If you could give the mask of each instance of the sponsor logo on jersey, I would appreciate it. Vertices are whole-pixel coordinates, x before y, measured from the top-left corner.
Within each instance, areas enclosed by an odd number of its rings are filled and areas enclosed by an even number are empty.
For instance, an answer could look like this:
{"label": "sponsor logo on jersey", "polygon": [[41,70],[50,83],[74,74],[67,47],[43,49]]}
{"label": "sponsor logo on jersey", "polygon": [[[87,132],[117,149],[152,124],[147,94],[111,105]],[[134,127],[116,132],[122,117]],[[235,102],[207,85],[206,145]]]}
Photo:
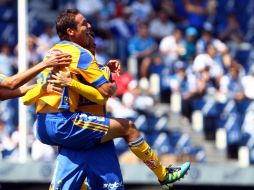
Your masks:
{"label": "sponsor logo on jersey", "polygon": [[124,187],[123,182],[116,182],[114,183],[109,183],[103,184],[103,188],[106,189],[115,189],[119,187],[123,187],[123,185]]}

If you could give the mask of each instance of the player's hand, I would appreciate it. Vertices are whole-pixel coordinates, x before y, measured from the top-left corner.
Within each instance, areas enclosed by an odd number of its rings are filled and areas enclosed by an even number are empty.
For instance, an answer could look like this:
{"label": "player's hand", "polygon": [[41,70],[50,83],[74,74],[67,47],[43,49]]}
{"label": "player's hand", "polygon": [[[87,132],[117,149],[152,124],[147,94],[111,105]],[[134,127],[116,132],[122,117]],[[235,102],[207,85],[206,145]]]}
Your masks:
{"label": "player's hand", "polygon": [[66,68],[66,71],[59,71],[56,73],[51,75],[51,79],[48,80],[48,82],[53,84],[56,85],[63,87],[66,86],[70,86],[72,80],[71,75],[69,68]]}
{"label": "player's hand", "polygon": [[114,60],[109,60],[107,64],[106,64],[109,68],[112,73],[116,73],[118,77],[119,76],[120,76],[121,67],[121,63],[120,60],[112,59]]}
{"label": "player's hand", "polygon": [[48,82],[49,83],[44,84],[43,86],[43,90],[48,93],[50,93],[61,94],[62,92],[62,90],[63,88],[59,86]]}
{"label": "player's hand", "polygon": [[50,56],[47,60],[43,61],[45,65],[45,67],[49,67],[62,66],[68,66],[70,64],[72,60],[72,56],[70,54],[64,53],[63,54],[59,54]]}

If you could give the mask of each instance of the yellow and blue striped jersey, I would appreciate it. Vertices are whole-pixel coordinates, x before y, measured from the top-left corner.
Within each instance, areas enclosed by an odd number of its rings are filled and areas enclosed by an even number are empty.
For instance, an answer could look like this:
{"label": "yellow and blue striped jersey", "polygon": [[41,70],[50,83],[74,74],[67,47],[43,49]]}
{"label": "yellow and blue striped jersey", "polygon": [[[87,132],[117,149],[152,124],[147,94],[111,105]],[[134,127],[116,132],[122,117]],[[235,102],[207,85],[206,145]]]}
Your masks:
{"label": "yellow and blue striped jersey", "polygon": [[[99,68],[93,55],[89,51],[74,43],[69,41],[62,41],[51,48],[45,58],[46,59],[51,55],[62,53],[69,53],[72,57],[72,61],[69,67],[72,74],[72,78],[73,78],[96,88],[108,81],[104,74],[103,70]],[[80,102],[80,98],[81,96],[72,90],[64,87],[62,95],[55,94],[51,93],[46,93],[41,96],[37,102],[36,108],[36,112],[38,112],[47,104],[57,109],[63,109],[68,110],[72,112],[76,111]],[[50,75],[53,71],[46,69],[41,73],[39,81],[42,84],[46,82]],[[63,70],[65,68],[58,68]]]}
{"label": "yellow and blue striped jersey", "polygon": [[[80,99],[78,106],[78,110],[81,111],[88,113],[97,115],[104,116],[106,115],[106,109],[105,105],[100,105],[85,98],[86,97],[81,96]],[[99,65],[99,67],[102,71],[103,72],[105,77],[107,80],[111,80],[112,78],[112,76],[109,67],[105,66]]]}

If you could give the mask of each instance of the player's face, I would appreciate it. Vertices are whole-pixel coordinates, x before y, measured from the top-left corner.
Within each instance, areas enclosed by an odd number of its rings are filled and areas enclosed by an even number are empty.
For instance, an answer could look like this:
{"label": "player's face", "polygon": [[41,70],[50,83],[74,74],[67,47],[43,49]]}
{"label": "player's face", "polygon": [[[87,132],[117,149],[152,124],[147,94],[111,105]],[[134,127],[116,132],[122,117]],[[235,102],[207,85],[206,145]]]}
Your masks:
{"label": "player's face", "polygon": [[75,18],[75,21],[77,25],[75,32],[76,43],[77,43],[83,47],[85,47],[89,40],[89,36],[91,32],[91,27],[90,23],[88,23],[84,16],[80,14],[77,14]]}

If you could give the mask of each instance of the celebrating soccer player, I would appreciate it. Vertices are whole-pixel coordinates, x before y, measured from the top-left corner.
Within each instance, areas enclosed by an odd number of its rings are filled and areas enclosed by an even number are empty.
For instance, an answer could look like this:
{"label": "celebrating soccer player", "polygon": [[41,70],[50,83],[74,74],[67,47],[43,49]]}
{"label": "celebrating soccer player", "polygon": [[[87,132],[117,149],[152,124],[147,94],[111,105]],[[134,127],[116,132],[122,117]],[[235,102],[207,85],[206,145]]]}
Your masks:
{"label": "celebrating soccer player", "polygon": [[[77,87],[64,87],[62,94],[54,93],[43,93],[37,101],[37,105],[36,110],[38,114],[37,119],[37,131],[38,137],[44,144],[57,145],[73,149],[89,149],[118,137],[123,137],[128,144],[133,153],[145,163],[154,173],[157,177],[163,188],[168,189],[171,184],[184,176],[187,172],[190,166],[189,161],[178,168],[163,166],[154,152],[140,134],[132,121],[125,119],[110,118],[91,114],[87,112],[75,111],[80,107],[90,103],[79,94],[83,94],[78,92],[77,88],[84,88],[93,87],[97,89],[99,93],[106,99],[115,93],[116,87],[115,82],[105,76],[103,71],[97,64],[93,54],[86,49],[89,42],[91,26],[81,14],[78,10],[71,9],[61,14],[56,21],[56,26],[57,32],[62,42],[55,45],[48,53],[52,54],[60,52],[72,54],[72,62],[69,67],[73,84],[76,79],[86,85]],[[84,167],[77,174],[81,180],[67,181],[56,174],[53,180],[52,189],[80,189],[84,178],[90,170]],[[46,83],[48,76],[52,75],[52,71],[45,69],[41,82]],[[61,153],[61,158],[64,159],[68,156],[66,151]],[[63,170],[66,166],[60,166],[57,164],[56,169]],[[86,94],[86,98],[91,100],[94,96]],[[115,189],[125,189],[122,185]],[[69,176],[70,179],[76,176]],[[95,189],[104,189],[102,187]]]}

